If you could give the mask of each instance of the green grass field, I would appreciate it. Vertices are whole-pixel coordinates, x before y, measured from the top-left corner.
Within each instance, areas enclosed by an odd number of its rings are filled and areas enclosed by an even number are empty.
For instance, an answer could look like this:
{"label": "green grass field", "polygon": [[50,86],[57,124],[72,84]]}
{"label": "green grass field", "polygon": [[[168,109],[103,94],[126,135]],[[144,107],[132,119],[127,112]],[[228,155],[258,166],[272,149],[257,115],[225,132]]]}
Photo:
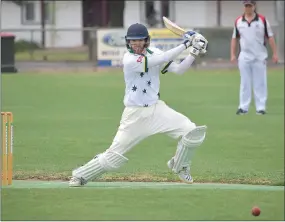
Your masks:
{"label": "green grass field", "polygon": [[65,49],[67,50],[35,50],[20,52],[16,52],[15,55],[15,60],[18,61],[31,61],[29,60],[36,61],[42,61],[46,59],[46,60],[51,61],[89,61],[88,53],[87,50],[77,50],[79,51]]}
{"label": "green grass field", "polygon": [[[73,73],[25,73],[2,76],[2,111],[13,111],[15,120],[14,179],[68,180],[72,169],[88,161],[96,154],[108,148],[116,132],[123,109],[124,80],[122,72],[110,72],[71,74]],[[269,92],[267,116],[256,116],[253,104],[247,116],[235,116],[238,103],[239,75],[237,71],[222,70],[204,71],[192,71],[182,76],[170,74],[161,77],[161,97],[168,105],[187,116],[198,125],[205,123],[208,127],[207,138],[202,147],[197,150],[193,164],[192,172],[195,182],[235,183],[284,186],[284,69],[269,70],[268,81]],[[131,189],[106,189],[102,188],[90,189],[36,189],[22,189],[4,188],[2,192],[2,220],[161,220],[284,220],[284,191],[236,190],[226,190],[212,189],[206,190],[194,189],[153,189],[149,188]],[[117,172],[106,174],[100,181],[159,181],[170,182],[179,180],[167,169],[166,162],[175,152],[177,142],[164,135],[155,135],[145,140],[128,153],[129,162]],[[253,205],[261,206],[262,212],[260,217],[255,218],[250,215],[250,210]]]}

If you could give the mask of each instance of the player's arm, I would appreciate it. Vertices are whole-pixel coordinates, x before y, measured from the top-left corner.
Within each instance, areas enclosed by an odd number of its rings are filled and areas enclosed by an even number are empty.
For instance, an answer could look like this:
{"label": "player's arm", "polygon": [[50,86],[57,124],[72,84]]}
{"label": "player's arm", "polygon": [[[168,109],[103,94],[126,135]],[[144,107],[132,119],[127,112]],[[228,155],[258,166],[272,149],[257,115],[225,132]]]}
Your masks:
{"label": "player's arm", "polygon": [[265,31],[265,35],[268,39],[269,44],[271,48],[273,54],[274,55],[272,56],[277,58],[277,49],[275,41],[273,32],[270,24],[268,20],[266,18],[265,22],[266,26]]}
{"label": "player's arm", "polygon": [[172,61],[171,61],[162,69],[161,73],[164,74],[167,72],[172,72],[176,74],[181,75],[190,68],[194,61],[197,55],[198,56],[200,53],[205,54],[207,51],[208,45],[208,41],[201,35],[197,35],[193,41],[192,45],[189,49],[190,53],[181,63],[176,63]]}
{"label": "player's arm", "polygon": [[155,54],[150,57],[148,57],[144,55],[133,55],[124,61],[124,65],[126,69],[132,70],[135,72],[147,72],[149,67],[150,68],[156,66],[161,65],[170,61],[174,59],[186,49],[190,46],[190,41],[186,39],[183,43],[176,47],[165,52],[157,54]]}
{"label": "player's arm", "polygon": [[164,74],[168,72],[171,72],[176,74],[181,75],[190,68],[193,63],[195,59],[195,57],[191,54],[187,56],[181,63],[177,63],[173,61],[171,61],[165,65],[166,66],[162,69],[161,73]]}
{"label": "player's arm", "polygon": [[230,53],[231,55],[231,60],[234,60],[236,56],[237,40],[240,36],[237,26],[236,21],[235,23],[232,36],[231,43]]}

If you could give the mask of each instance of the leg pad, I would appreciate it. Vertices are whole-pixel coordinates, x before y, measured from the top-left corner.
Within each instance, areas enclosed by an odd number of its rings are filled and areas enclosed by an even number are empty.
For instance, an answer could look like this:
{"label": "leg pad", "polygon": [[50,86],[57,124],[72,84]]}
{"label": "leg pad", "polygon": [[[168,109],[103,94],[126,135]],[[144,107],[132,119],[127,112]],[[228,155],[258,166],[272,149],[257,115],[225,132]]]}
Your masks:
{"label": "leg pad", "polygon": [[207,127],[205,126],[198,126],[192,130],[188,133],[184,135],[181,139],[178,144],[176,153],[174,157],[174,162],[172,170],[173,172],[178,173],[185,167],[189,167],[190,162],[194,154],[194,150],[202,144],[204,140],[206,135],[206,131]]}
{"label": "leg pad", "polygon": [[116,152],[112,151],[107,151],[96,156],[86,164],[83,166],[78,168],[73,171],[72,175],[77,178],[81,178],[87,181],[94,179],[99,177],[106,172],[115,170],[119,168],[128,161],[128,159],[122,155]]}

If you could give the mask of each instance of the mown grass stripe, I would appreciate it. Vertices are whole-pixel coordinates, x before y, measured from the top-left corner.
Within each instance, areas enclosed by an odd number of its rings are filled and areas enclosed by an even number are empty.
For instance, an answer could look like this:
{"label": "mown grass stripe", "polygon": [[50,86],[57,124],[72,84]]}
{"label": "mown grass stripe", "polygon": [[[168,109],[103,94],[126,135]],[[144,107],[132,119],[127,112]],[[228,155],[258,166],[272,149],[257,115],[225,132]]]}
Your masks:
{"label": "mown grass stripe", "polygon": [[[208,183],[202,183],[186,184],[180,183],[158,182],[91,182],[84,186],[79,188],[86,188],[100,189],[111,188],[122,188],[139,189],[143,188],[160,189],[182,189],[180,188],[189,189],[214,189],[247,190],[253,190],[276,191],[284,191],[284,186],[277,186],[257,185],[235,184],[230,184]],[[68,186],[68,182],[54,181],[22,181],[18,180],[13,182],[11,186],[2,187],[5,188],[68,188],[73,189]]]}

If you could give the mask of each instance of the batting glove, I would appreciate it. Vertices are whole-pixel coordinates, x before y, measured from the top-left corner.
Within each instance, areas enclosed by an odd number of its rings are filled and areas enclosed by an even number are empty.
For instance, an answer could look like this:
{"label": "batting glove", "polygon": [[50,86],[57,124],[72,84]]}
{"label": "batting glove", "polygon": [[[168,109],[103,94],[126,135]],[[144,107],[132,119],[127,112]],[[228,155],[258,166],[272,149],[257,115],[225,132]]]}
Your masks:
{"label": "batting glove", "polygon": [[186,49],[190,47],[192,44],[192,42],[194,38],[197,33],[194,31],[188,31],[183,34],[183,39],[186,40],[182,43],[185,45]]}
{"label": "batting glove", "polygon": [[193,56],[198,56],[200,54],[205,54],[207,51],[208,46],[208,42],[206,38],[200,34],[197,34],[194,38],[192,42],[192,44],[189,49],[190,49],[190,54],[195,55]]}
{"label": "batting glove", "polygon": [[188,31],[183,34],[183,39],[185,40],[189,40],[191,43],[193,40],[196,35],[197,34],[199,34],[197,32],[193,31]]}

